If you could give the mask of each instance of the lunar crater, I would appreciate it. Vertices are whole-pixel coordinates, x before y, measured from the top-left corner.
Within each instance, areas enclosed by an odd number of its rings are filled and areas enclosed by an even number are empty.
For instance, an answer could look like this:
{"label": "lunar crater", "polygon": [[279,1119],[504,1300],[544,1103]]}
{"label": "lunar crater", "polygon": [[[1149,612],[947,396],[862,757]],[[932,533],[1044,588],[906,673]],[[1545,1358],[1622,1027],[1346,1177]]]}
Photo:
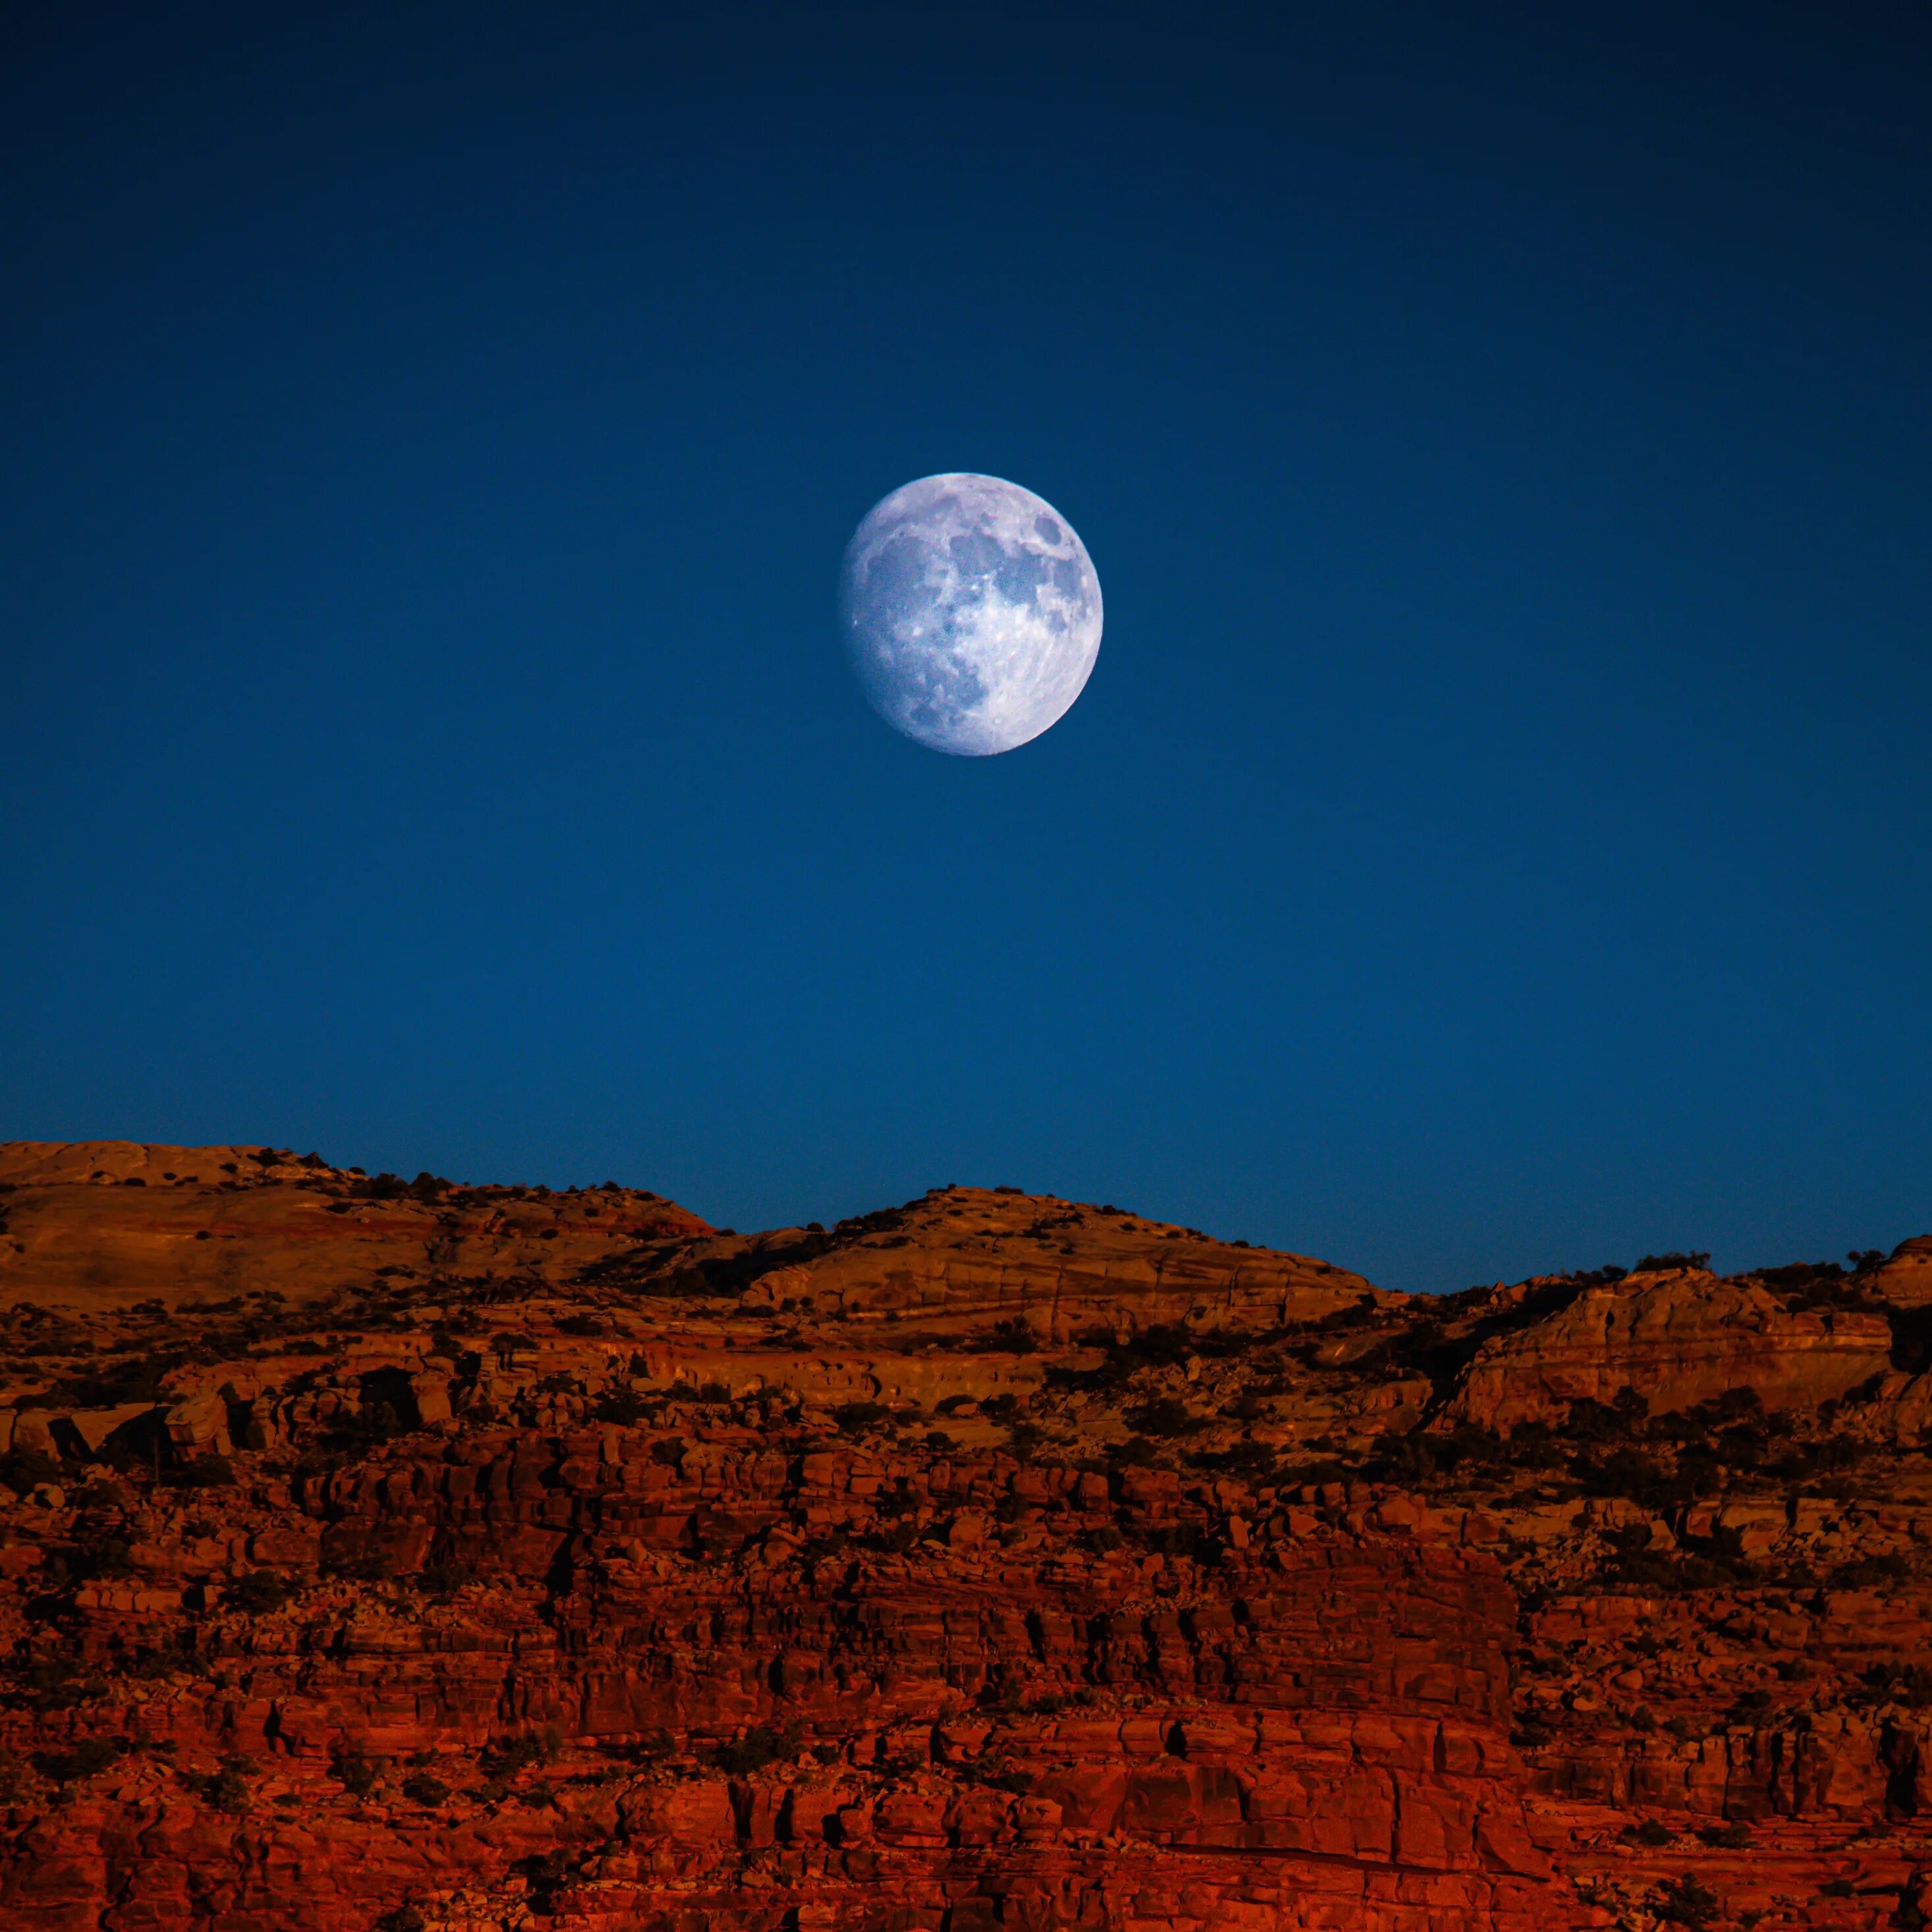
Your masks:
{"label": "lunar crater", "polygon": [[890,725],[930,748],[956,755],[986,756],[1009,751],[1040,735],[1066,712],[1084,688],[1096,658],[1103,621],[1098,576],[1082,541],[1060,514],[1030,491],[1000,478],[952,472],[910,482],[880,501],[861,523],[847,548],[842,576],[841,616],[848,656],[868,700]]}

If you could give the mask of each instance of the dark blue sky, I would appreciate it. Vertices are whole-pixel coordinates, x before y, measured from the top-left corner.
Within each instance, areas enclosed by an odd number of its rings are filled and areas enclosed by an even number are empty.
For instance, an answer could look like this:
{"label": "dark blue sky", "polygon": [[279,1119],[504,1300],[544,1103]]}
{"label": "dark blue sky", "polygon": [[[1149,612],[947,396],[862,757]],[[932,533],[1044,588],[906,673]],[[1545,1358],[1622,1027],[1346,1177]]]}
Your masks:
{"label": "dark blue sky", "polygon": [[[406,1173],[649,1184],[739,1227],[838,1216],[956,1180],[1062,1192],[1334,1257],[1395,1287],[1439,1288],[1694,1244],[1730,1268],[1891,1243],[1932,1226],[1931,24],[1917,6],[755,8],[334,4],[310,8],[12,8],[0,53],[0,1136],[267,1140]],[[1058,728],[1005,758],[948,760],[892,735],[851,685],[832,626],[839,551],[869,505],[913,476],[962,468],[1022,481],[1072,520],[1102,577],[1108,625],[1092,682]]]}

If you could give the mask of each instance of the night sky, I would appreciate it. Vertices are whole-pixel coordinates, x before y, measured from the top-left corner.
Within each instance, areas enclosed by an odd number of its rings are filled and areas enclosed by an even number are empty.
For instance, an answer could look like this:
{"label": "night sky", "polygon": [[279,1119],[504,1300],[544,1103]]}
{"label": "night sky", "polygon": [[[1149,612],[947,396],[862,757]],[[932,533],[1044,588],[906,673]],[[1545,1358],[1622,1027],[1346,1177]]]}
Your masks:
{"label": "night sky", "polygon": [[[740,1228],[853,1214],[946,1183],[1018,1184],[1330,1257],[1394,1288],[1440,1288],[1695,1246],[1731,1268],[1886,1246],[1932,1227],[1932,18],[1920,6],[836,8],[335,4],[307,8],[16,6],[0,28],[0,1138],[267,1142],[410,1175],[648,1185]],[[948,759],[892,734],[863,703],[840,654],[833,606],[842,547],[871,503],[910,478],[958,469],[1015,478],[1072,520],[1101,574],[1108,627],[1091,683],[1059,726],[1006,757]]]}

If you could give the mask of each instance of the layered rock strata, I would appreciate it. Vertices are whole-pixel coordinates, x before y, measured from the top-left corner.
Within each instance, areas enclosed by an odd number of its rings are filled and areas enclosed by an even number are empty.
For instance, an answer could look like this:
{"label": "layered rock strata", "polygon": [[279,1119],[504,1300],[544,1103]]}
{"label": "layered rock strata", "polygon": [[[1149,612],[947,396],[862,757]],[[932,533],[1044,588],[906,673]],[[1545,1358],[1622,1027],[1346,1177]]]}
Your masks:
{"label": "layered rock strata", "polygon": [[109,1143],[0,1148],[0,1336],[1,1922],[45,1932],[562,1928],[713,1932],[818,1928],[1372,1928],[1399,1932],[1610,1925],[1910,1926],[1932,1901],[1932,1468],[1919,1444],[1932,1341],[1915,1293],[1917,1248],[1724,1281],[1688,1264],[1406,1298],[1334,1268],[1120,1213],[1007,1191],[951,1189],[837,1226],[739,1238],[635,1190],[482,1189],[364,1175],[272,1148],[156,1149]]}

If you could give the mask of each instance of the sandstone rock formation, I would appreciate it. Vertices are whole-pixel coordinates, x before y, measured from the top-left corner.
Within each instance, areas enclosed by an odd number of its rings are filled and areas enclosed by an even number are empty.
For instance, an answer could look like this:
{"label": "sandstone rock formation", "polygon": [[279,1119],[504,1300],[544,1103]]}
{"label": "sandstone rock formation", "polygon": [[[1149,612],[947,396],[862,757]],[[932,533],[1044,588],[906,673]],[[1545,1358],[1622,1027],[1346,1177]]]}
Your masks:
{"label": "sandstone rock formation", "polygon": [[950,1189],[839,1225],[738,1238],[643,1192],[408,1185],[268,1148],[160,1149],[116,1144],[0,1148],[0,1924],[44,1932],[432,1932],[554,1926],[576,1932],[1362,1928],[1403,1932],[1594,1926],[1912,1927],[1932,1904],[1932,1469],[1923,1448],[1928,1345],[1909,1244],[1880,1267],[1560,1277],[1442,1298],[1390,1295],[1339,1269],[1102,1209],[1003,1190]]}
{"label": "sandstone rock formation", "polygon": [[1865,1309],[1794,1310],[1758,1280],[1724,1281],[1700,1269],[1672,1269],[1588,1286],[1546,1318],[1484,1342],[1466,1369],[1444,1418],[1504,1428],[1562,1413],[1579,1397],[1609,1402],[1624,1388],[1634,1388],[1656,1412],[1685,1408],[1740,1387],[1754,1388],[1766,1407],[1811,1408],[1880,1375],[1890,1366],[1891,1330],[1885,1316]]}

